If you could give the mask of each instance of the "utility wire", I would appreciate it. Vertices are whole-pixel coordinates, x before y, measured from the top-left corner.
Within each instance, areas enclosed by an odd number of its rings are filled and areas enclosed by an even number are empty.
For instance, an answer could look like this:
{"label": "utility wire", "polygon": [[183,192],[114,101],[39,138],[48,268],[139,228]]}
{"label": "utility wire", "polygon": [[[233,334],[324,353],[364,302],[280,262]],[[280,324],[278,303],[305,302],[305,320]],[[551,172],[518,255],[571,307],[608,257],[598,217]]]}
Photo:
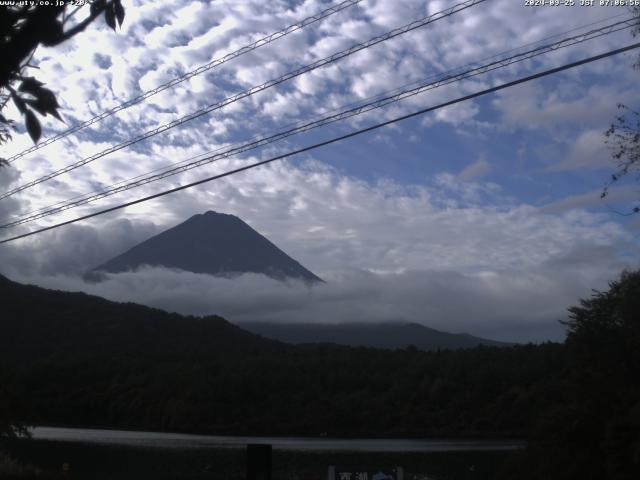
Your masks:
{"label": "utility wire", "polygon": [[[51,205],[38,208],[25,213],[14,221],[0,226],[1,229],[22,224],[97,200],[156,180],[155,178],[149,177],[149,181],[144,181],[138,184],[134,181],[171,167],[172,165],[167,165],[128,179],[124,179],[101,189],[94,190],[93,192],[77,195],[69,199],[59,201]],[[509,53],[519,51],[534,45],[539,45],[546,40],[537,40],[520,46],[444,72],[438,75],[432,75],[420,81],[414,81],[397,88],[369,97],[370,105],[375,98],[379,101],[390,98],[394,95],[409,92],[409,87],[422,88],[427,80],[444,77],[453,77],[455,72],[459,75],[466,73],[464,69],[468,71],[470,67],[481,65],[488,60],[498,59]],[[635,19],[628,19],[622,22],[618,22],[568,38],[565,38],[558,42],[557,48],[562,48],[607,34],[615,33],[626,27],[613,28],[629,22],[635,27]],[[615,19],[625,15],[624,13],[603,19],[547,37],[546,41],[558,38],[564,35]],[[173,164],[174,167],[184,165],[194,160],[222,150],[228,147],[223,145],[215,149],[194,156]],[[329,110],[323,113],[330,113],[363,103],[359,101],[354,102]],[[248,140],[252,141],[262,139],[258,134]],[[117,188],[128,182],[131,182],[129,188]],[[530,54],[531,52],[523,52],[510,58]],[[299,127],[301,124],[291,124],[285,128]],[[554,47],[551,45],[542,45],[539,49]],[[167,175],[162,174],[162,178],[173,175],[169,171]],[[502,57],[501,61],[508,60]]]}
{"label": "utility wire", "polygon": [[100,152],[22,185],[0,195],[0,200],[7,198],[15,194],[83,166],[107,155],[181,125],[213,111],[282,83],[293,78],[338,61],[357,52],[447,17],[478,4],[485,2],[487,0],[468,0],[454,6],[410,23],[373,38],[363,43],[357,44],[349,48],[287,73],[277,78],[250,88],[209,106],[205,107],[171,122],[148,131],[143,134],[106,149]]}
{"label": "utility wire", "polygon": [[70,220],[6,239],[0,240],[0,245],[17,240],[108,213],[203,184],[280,160],[366,133],[401,121],[485,95],[557,73],[631,50],[640,47],[640,42],[558,67],[550,69],[525,77],[480,91],[405,115],[359,130],[280,155],[213,176],[158,193]]}
{"label": "utility wire", "polygon": [[[345,0],[297,23],[288,26],[281,30],[268,35],[210,62],[143,93],[93,117],[77,125],[43,141],[9,158],[7,162],[11,163],[28,154],[38,150],[59,140],[113,115],[118,112],[137,104],[158,93],[175,86],[195,76],[215,68],[227,62],[275,41],[285,36],[295,32],[358,3],[363,0]],[[77,7],[68,18],[75,14],[80,7]]]}
{"label": "utility wire", "polygon": [[14,227],[71,209],[125,191],[135,188],[211,163],[270,144],[296,134],[304,132],[374,110],[436,88],[492,71],[554,51],[617,32],[635,26],[634,19],[627,19],[578,35],[570,37],[476,67],[453,74],[446,74],[437,80],[399,91],[391,95],[371,101],[307,123],[297,125],[287,130],[266,137],[256,137],[247,143],[217,149],[215,154],[198,159],[202,154],[176,164],[171,168],[163,168],[161,173],[150,172],[115,184],[99,191],[83,195],[45,207],[37,211],[28,213],[13,221],[0,225],[0,229]]}
{"label": "utility wire", "polygon": [[[115,188],[129,182],[137,180],[155,173],[160,172],[172,166],[184,164],[225,149],[229,145],[222,145],[214,149],[194,155],[184,160],[159,167],[147,172],[128,178],[123,179],[112,184],[106,187],[101,187],[90,192],[79,194],[67,199],[59,201],[53,204],[31,210],[22,214],[22,217],[26,217],[38,214],[38,213],[52,209],[59,206],[64,206],[75,201],[100,192],[101,193],[109,189]],[[251,138],[259,138],[259,135]],[[0,229],[4,226],[0,225]]]}
{"label": "utility wire", "polygon": [[[463,66],[440,73],[447,74],[473,66],[477,65],[481,65],[485,62],[498,58],[507,54],[521,50],[525,48],[540,44],[543,42],[559,38],[570,33],[610,21],[628,15],[628,13],[618,13],[620,14],[604,17],[599,20],[576,27],[564,31],[550,36],[545,39],[527,43],[511,49],[468,63]],[[431,76],[405,84],[400,87],[373,95],[366,99],[369,100],[387,95],[392,92],[399,91],[413,85],[418,85],[425,80],[438,77],[432,74]],[[168,166],[164,166],[129,179],[121,180],[112,186],[162,170]],[[321,110],[324,114],[357,104],[360,101],[347,104],[328,110]],[[182,161],[181,164],[212,152],[208,151]],[[34,213],[48,207],[43,207],[27,213],[29,214]],[[79,198],[87,194],[80,194],[72,198],[74,199]],[[64,203],[68,200],[63,200],[53,205]],[[225,147],[220,147],[215,151],[219,150]]]}

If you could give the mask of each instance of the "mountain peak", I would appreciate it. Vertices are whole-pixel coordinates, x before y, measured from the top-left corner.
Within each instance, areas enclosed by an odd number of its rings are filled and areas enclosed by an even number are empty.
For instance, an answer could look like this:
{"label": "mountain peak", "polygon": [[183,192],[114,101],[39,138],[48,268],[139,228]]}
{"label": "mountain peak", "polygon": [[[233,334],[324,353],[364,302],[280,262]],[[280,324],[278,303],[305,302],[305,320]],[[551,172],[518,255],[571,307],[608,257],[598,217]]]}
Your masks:
{"label": "mountain peak", "polygon": [[194,219],[201,218],[211,220],[209,219],[214,219],[217,217],[226,217],[239,218],[231,214],[220,213],[213,210],[208,210],[206,212],[192,216],[188,221]]}
{"label": "mountain peak", "polygon": [[144,265],[174,268],[197,273],[203,273],[218,276],[231,276],[246,273],[259,273],[279,280],[298,279],[310,283],[323,282],[320,278],[308,270],[239,218],[233,215],[210,210],[204,213],[195,215],[184,222],[143,242],[124,253],[93,269],[88,276],[95,277],[96,272],[115,273],[135,270]]}

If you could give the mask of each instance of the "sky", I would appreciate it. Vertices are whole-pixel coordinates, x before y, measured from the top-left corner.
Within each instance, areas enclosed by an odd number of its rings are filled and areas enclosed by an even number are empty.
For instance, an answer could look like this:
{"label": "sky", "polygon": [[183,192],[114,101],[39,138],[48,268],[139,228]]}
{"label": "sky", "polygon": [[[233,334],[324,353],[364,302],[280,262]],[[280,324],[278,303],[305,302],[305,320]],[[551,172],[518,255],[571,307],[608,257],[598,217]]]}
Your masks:
{"label": "sky", "polygon": [[[615,165],[603,137],[622,103],[637,108],[637,50],[449,107],[255,169],[89,220],[0,246],[0,272],[14,280],[65,290],[80,290],[120,301],[134,301],[188,314],[221,314],[231,321],[413,321],[442,330],[518,342],[562,341],[568,308],[617,277],[623,269],[639,268],[640,216],[621,216],[640,195],[640,187],[632,177],[613,189],[605,202],[599,196]],[[523,1],[490,0],[308,73],[0,201],[0,219],[5,220],[219,148],[283,130],[289,126],[438,75],[583,32],[629,16],[627,7],[525,6]],[[127,17],[115,34],[100,19],[81,34],[55,48],[37,50],[33,74],[57,94],[65,124],[49,117],[43,120],[43,139],[62,131],[149,89],[331,6],[331,2],[315,0],[144,1],[123,1]],[[26,156],[0,171],[0,190],[8,190],[201,108],[420,18],[450,8],[456,1],[398,0],[364,0],[358,4],[158,94],[95,125]],[[209,209],[238,216],[328,283],[316,287],[278,282],[256,274],[227,279],[156,268],[114,275],[101,284],[85,284],[81,274],[149,237]],[[632,43],[631,31],[625,30],[431,91],[375,111],[227,159],[8,231],[3,236],[18,234],[171,188],[309,145],[518,78]],[[8,157],[33,145],[21,124],[12,142],[1,147],[0,156]],[[11,105],[2,113],[19,120]]]}

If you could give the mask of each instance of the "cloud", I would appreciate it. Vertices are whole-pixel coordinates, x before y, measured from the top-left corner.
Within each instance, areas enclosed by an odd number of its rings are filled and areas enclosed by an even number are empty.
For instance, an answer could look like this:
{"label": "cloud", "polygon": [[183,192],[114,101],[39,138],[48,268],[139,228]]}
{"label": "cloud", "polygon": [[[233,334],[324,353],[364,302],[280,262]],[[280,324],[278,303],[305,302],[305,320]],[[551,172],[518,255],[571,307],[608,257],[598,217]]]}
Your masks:
{"label": "cloud", "polygon": [[[421,323],[443,331],[462,332],[508,341],[530,341],[563,340],[564,330],[557,320],[566,319],[566,307],[577,302],[578,296],[588,295],[590,286],[580,279],[560,273],[551,276],[537,272],[481,272],[465,274],[449,270],[415,271],[411,270],[400,273],[380,274],[364,271],[352,271],[328,278],[327,284],[311,287],[295,282],[284,284],[261,275],[248,274],[232,279],[228,279],[157,268],[147,268],[134,273],[110,275],[107,280],[99,284],[87,285],[77,278],[62,276],[46,279],[43,284],[67,290],[81,290],[117,301],[133,301],[184,314],[203,315],[217,313],[236,323],[255,321],[323,323],[409,321]],[[567,264],[580,263],[583,259],[569,258]],[[577,252],[578,256],[604,252]],[[604,286],[604,277],[597,286]]]}
{"label": "cloud", "polygon": [[619,209],[618,205],[625,205],[620,210],[628,210],[629,206],[640,197],[640,192],[637,186],[629,185],[623,186],[614,186],[609,190],[605,199],[600,198],[604,189],[594,190],[584,193],[569,196],[556,200],[541,207],[541,211],[547,213],[556,214],[570,210],[578,210],[595,207],[601,209],[610,208]]}
{"label": "cloud", "polygon": [[123,218],[101,222],[99,227],[84,225],[74,225],[13,243],[0,245],[0,269],[3,275],[27,282],[33,282],[45,277],[60,275],[71,275],[77,278],[94,267],[158,232],[156,226],[148,221],[133,221]]}
{"label": "cloud", "polygon": [[[7,165],[2,165],[0,168],[0,191],[4,191],[8,189],[10,185],[18,180],[21,176],[18,170]],[[0,223],[4,223],[10,218],[12,213],[24,207],[20,201],[16,198],[11,197],[0,202]]]}
{"label": "cloud", "polygon": [[[429,186],[404,186],[391,181],[372,183],[346,176],[318,162],[310,161],[299,167],[287,162],[250,172],[231,181],[223,181],[202,191],[195,190],[163,203],[151,223],[147,208],[128,210],[126,217],[61,229],[0,250],[3,273],[14,279],[63,289],[82,290],[120,301],[134,301],[185,313],[201,314],[218,313],[233,321],[373,321],[396,320],[416,321],[448,331],[462,331],[507,340],[561,339],[562,331],[555,320],[565,318],[565,309],[594,288],[602,288],[624,268],[637,265],[639,256],[620,253],[637,249],[637,241],[620,226],[581,210],[551,212],[513,203],[495,185],[457,179],[451,175],[441,174]],[[237,215],[297,260],[328,281],[325,287],[311,289],[294,283],[284,284],[250,274],[233,280],[153,268],[133,274],[113,275],[105,284],[85,285],[78,275],[157,232],[209,208]]]}
{"label": "cloud", "polygon": [[464,181],[468,181],[485,176],[491,169],[491,166],[483,156],[480,159],[464,168],[457,176],[460,180]]}
{"label": "cloud", "polygon": [[549,171],[573,170],[586,168],[591,169],[601,169],[606,168],[611,170],[614,165],[610,151],[606,148],[604,132],[601,130],[587,130],[581,133],[573,143],[568,154],[565,159],[548,167]]}
{"label": "cloud", "polygon": [[628,87],[633,72],[622,72],[616,80],[617,87],[613,88],[609,85],[598,84],[590,86],[586,86],[576,79],[567,78],[562,88],[547,90],[534,83],[527,84],[501,91],[492,103],[502,116],[502,125],[511,128],[517,127],[528,130],[540,129],[557,135],[564,134],[578,127],[592,127],[582,135],[593,137],[599,130],[601,135],[617,113],[617,103],[633,102],[633,93]]}
{"label": "cloud", "polygon": [[[402,124],[382,139],[392,139],[393,160],[408,182],[373,176],[369,160],[389,145],[354,138],[350,146],[265,167],[14,244],[0,246],[1,272],[18,279],[61,287],[105,289],[95,293],[152,303],[170,299],[181,308],[203,301],[175,286],[182,281],[197,292],[216,291],[217,303],[202,304],[201,311],[248,317],[264,305],[268,317],[379,318],[392,312],[450,330],[517,338],[516,327],[534,339],[557,334],[556,316],[592,287],[602,286],[623,267],[636,265],[637,237],[606,215],[585,212],[591,201],[578,195],[538,208],[507,189],[512,180],[500,164],[516,156],[498,134],[541,134],[526,146],[530,151],[541,145],[567,153],[555,167],[554,176],[572,169],[597,167],[597,132],[613,119],[616,103],[633,101],[637,74],[629,68],[631,57],[619,57],[556,77],[552,86],[541,82],[504,91],[489,101],[480,100],[441,111],[420,122]],[[510,0],[488,2],[345,59],[119,152],[0,203],[0,218],[46,206],[226,145],[281,130],[292,123],[390,89],[435,76],[529,42],[547,41],[553,35],[599,20],[601,9],[527,9]],[[301,2],[184,2],[178,12],[173,2],[126,1],[127,16],[122,31],[114,34],[100,19],[79,36],[55,49],[38,49],[38,77],[57,93],[67,125],[46,117],[43,122],[45,136],[64,130],[126,99],[325,8],[327,2],[312,0]],[[422,16],[451,6],[445,1],[366,0],[360,4],[160,94],[80,134],[55,143],[0,172],[2,189],[36,178],[249,87]],[[97,287],[84,286],[73,277],[162,230],[209,209],[236,214],[306,266],[333,281],[318,293],[248,277],[235,282],[149,270],[147,294],[142,281],[125,275]],[[349,123],[351,127],[405,113],[593,53],[593,42],[434,91]],[[40,227],[206,177],[331,136],[344,126],[275,144],[244,158],[228,159],[43,221]],[[485,150],[491,164],[482,157],[463,168],[463,160],[477,157],[478,125],[490,125],[497,136]],[[628,31],[597,40],[598,52],[627,42]],[[3,157],[33,145],[22,128]],[[242,288],[263,290],[243,306]],[[473,141],[458,159],[452,151],[470,137]],[[425,139],[441,148],[428,151],[429,162],[423,162]],[[481,181],[492,165],[492,182]],[[360,171],[347,170],[360,159]],[[8,116],[21,117],[11,106]]]}

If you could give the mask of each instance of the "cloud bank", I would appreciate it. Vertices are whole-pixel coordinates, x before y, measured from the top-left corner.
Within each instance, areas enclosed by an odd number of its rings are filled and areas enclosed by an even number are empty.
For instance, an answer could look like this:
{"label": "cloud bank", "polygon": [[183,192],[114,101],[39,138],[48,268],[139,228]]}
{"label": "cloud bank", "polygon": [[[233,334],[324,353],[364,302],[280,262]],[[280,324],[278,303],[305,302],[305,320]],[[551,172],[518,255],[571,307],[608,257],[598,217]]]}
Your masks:
{"label": "cloud bank", "polygon": [[[503,340],[561,339],[566,308],[616,276],[624,268],[638,268],[639,222],[623,223],[606,212],[594,212],[600,185],[588,172],[607,167],[606,153],[599,139],[615,114],[617,102],[634,102],[638,74],[630,68],[635,56],[628,55],[586,66],[544,82],[509,89],[487,99],[480,99],[322,151],[252,171],[93,220],[0,247],[0,272],[20,281],[95,293],[117,300],[136,301],[186,313],[223,315],[232,320],[314,321],[393,320],[415,321],[448,331],[462,331]],[[287,125],[391,89],[455,69],[529,42],[546,42],[554,35],[613,16],[610,8],[524,8],[521,2],[495,0],[355,55],[127,149],[0,202],[0,219],[6,219],[254,136],[281,130]],[[127,12],[123,30],[114,35],[101,21],[56,49],[40,49],[35,57],[39,78],[58,95],[68,125],[76,124],[137,94],[327,7],[327,2],[185,1],[176,9],[174,1],[125,1]],[[101,123],[99,127],[53,144],[0,171],[0,188],[6,189],[41,176],[192,111],[450,5],[443,1],[367,0],[355,7],[158,95]],[[114,276],[100,285],[85,285],[80,275],[152,235],[209,209],[239,216],[298,261],[330,282],[313,289],[248,275],[233,281],[158,269]],[[339,126],[293,138],[245,156],[221,161],[41,222],[40,227],[223,172],[372,123],[629,43],[629,32],[620,33],[437,90]],[[18,133],[4,155],[9,156],[32,145],[25,131]],[[637,190],[629,188],[610,194],[621,202],[637,197]],[[67,126],[47,118],[43,123],[46,136]]]}
{"label": "cloud bank", "polygon": [[[624,268],[637,265],[637,242],[625,229],[594,214],[572,209],[549,214],[543,210],[515,203],[494,184],[460,180],[444,173],[427,186],[403,186],[392,182],[370,183],[345,176],[321,163],[310,161],[302,168],[282,163],[222,184],[208,191],[204,200],[199,193],[169,205],[154,223],[145,212],[132,212],[121,218],[58,230],[0,250],[3,273],[14,279],[66,290],[82,290],[114,300],[138,302],[186,314],[221,314],[233,322],[252,321],[300,322],[389,321],[413,321],[446,331],[465,332],[500,340],[523,341],[562,340],[564,331],[558,321],[566,318],[566,309],[595,288],[602,288]],[[233,280],[157,268],[110,276],[101,284],[84,284],[81,274],[161,230],[207,209],[236,214],[304,265],[325,279],[328,284],[312,288],[291,282],[285,284],[257,275],[245,275]]]}

